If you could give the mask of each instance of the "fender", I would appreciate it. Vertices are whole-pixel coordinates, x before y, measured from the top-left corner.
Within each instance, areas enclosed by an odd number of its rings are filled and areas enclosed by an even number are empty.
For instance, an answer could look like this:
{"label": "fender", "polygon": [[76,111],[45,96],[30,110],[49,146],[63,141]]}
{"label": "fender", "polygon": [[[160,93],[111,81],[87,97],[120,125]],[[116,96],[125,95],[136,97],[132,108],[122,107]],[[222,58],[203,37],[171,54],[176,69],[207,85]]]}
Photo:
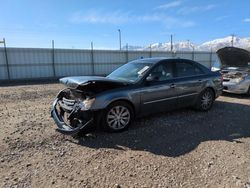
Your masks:
{"label": "fender", "polygon": [[103,92],[101,95],[97,95],[95,101],[90,110],[91,110],[95,111],[104,109],[109,105],[114,102],[120,100],[124,100],[129,102],[134,105],[133,106],[136,114],[139,112],[141,100],[140,94],[139,90],[137,90],[133,88],[134,89],[128,90],[123,90],[106,93],[104,94]]}

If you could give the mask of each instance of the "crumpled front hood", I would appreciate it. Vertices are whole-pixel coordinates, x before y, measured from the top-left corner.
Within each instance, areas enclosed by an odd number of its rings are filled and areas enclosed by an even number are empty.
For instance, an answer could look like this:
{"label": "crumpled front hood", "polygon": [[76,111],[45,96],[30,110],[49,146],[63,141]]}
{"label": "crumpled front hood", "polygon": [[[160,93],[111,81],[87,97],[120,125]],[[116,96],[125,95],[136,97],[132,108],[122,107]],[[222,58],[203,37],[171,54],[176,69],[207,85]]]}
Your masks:
{"label": "crumpled front hood", "polygon": [[220,59],[222,66],[222,68],[231,67],[242,67],[247,68],[250,62],[250,52],[249,52],[245,50],[240,48],[230,47],[226,47],[217,51],[218,56]]}
{"label": "crumpled front hood", "polygon": [[118,85],[125,85],[128,83],[116,80],[113,80],[106,77],[94,76],[76,76],[72,77],[68,77],[62,78],[61,77],[60,82],[68,87],[72,88],[76,88],[80,86],[84,86],[92,84],[106,84],[111,85],[109,84]]}

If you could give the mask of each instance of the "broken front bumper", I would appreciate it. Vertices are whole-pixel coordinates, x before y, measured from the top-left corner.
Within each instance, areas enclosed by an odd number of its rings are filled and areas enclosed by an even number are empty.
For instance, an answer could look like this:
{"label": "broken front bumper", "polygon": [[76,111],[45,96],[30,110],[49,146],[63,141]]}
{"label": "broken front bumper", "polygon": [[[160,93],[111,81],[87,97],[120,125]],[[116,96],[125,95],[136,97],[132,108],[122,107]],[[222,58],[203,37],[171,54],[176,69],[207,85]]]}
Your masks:
{"label": "broken front bumper", "polygon": [[[82,130],[93,123],[93,117],[88,118],[83,124],[79,124],[77,127],[73,127],[66,123],[63,118],[58,112],[57,107],[57,105],[61,105],[58,103],[59,101],[58,97],[53,103],[52,106],[51,112],[51,116],[54,120],[57,126],[57,131],[64,134],[71,135],[79,133]],[[74,113],[78,113],[80,112],[76,112]]]}
{"label": "broken front bumper", "polygon": [[247,93],[250,85],[250,81],[243,81],[239,83],[227,82],[223,82],[223,91],[231,93],[239,94],[243,94]]}

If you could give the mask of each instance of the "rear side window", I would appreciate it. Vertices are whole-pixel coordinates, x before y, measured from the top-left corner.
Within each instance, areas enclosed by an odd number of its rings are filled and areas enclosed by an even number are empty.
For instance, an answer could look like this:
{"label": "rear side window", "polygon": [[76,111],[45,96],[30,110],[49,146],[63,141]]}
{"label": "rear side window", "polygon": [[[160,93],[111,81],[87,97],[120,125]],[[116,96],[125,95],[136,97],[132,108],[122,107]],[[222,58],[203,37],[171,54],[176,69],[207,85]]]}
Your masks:
{"label": "rear side window", "polygon": [[204,74],[204,72],[196,65],[191,62],[181,61],[177,62],[176,63],[176,73],[177,77],[185,77],[199,75]]}

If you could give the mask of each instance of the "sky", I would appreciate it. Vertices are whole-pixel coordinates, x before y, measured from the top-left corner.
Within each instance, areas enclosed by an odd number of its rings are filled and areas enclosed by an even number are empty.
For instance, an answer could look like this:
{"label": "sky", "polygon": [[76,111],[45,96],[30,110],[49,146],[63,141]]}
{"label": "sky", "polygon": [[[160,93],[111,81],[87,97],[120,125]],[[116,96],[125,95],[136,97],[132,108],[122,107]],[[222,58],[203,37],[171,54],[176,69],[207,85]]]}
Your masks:
{"label": "sky", "polygon": [[8,47],[51,47],[51,41],[54,40],[56,48],[90,48],[92,40],[95,48],[115,49],[119,49],[119,36],[118,29],[121,29],[122,47],[127,44],[137,46],[143,46],[159,42],[169,42],[171,33],[175,41],[184,41],[189,40],[196,44],[200,44],[207,41],[228,36],[234,34],[239,37],[250,37],[250,1],[248,0],[180,0],[156,0],[152,1],[140,0],[56,0],[0,0],[0,41],[4,36]]}

